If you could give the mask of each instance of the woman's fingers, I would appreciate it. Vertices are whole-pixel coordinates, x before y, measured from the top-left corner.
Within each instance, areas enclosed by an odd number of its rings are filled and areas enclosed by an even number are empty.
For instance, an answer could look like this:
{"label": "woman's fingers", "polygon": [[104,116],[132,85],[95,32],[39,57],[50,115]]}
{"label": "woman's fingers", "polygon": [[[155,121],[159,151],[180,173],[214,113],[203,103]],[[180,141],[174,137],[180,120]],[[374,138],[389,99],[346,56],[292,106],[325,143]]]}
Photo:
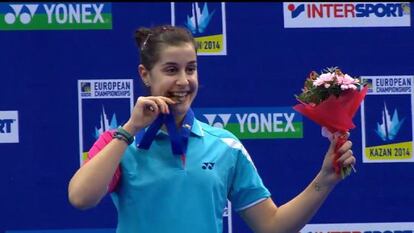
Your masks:
{"label": "woman's fingers", "polygon": [[351,149],[352,147],[352,142],[348,140],[349,141],[347,141],[338,149],[338,153],[343,153]]}
{"label": "woman's fingers", "polygon": [[161,96],[148,96],[150,97],[145,97],[145,104],[150,106],[149,109],[150,110],[158,113],[158,111],[164,114],[168,114],[170,113],[168,104],[175,104],[175,101],[167,97]]}
{"label": "woman's fingers", "polygon": [[350,148],[349,150],[345,151],[337,160],[338,163],[343,165],[345,166],[355,163],[356,159],[353,154],[353,152]]}
{"label": "woman's fingers", "polygon": [[160,112],[165,114],[168,111],[165,109],[168,109],[168,105],[167,107],[165,101],[161,100],[160,98],[154,97],[150,97],[152,101],[154,101],[158,107],[160,111]]}
{"label": "woman's fingers", "polygon": [[153,97],[154,100],[158,105],[161,109],[161,112],[164,114],[169,114],[169,106],[167,105],[171,104],[175,103],[175,102],[168,98],[163,96],[156,96],[158,97]]}
{"label": "woman's fingers", "polygon": [[343,166],[346,167],[352,165],[354,165],[356,162],[356,158],[353,156],[352,156],[348,158],[343,162]]}
{"label": "woman's fingers", "polygon": [[168,104],[176,104],[176,102],[170,98],[162,96],[158,96],[159,98],[163,100]]}
{"label": "woman's fingers", "polygon": [[142,103],[144,107],[144,110],[148,110],[152,112],[157,113],[159,112],[159,108],[156,102],[152,100],[148,99],[144,99],[146,100],[142,100],[141,104]]}

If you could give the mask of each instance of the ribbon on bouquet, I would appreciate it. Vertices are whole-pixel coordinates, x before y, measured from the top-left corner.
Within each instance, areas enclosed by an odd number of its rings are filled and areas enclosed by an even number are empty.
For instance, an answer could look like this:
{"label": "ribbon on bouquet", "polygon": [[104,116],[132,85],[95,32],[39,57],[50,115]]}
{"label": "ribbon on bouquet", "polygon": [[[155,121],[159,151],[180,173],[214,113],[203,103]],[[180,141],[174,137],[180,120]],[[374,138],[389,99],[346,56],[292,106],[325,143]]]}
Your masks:
{"label": "ribbon on bouquet", "polygon": [[175,119],[172,114],[159,114],[152,124],[146,129],[148,130],[143,129],[136,134],[136,145],[138,148],[148,150],[152,143],[157,133],[164,123],[166,125],[168,134],[171,142],[172,153],[177,156],[180,156],[184,167],[185,165],[185,156],[187,151],[188,141],[191,131],[192,126],[194,121],[194,113],[190,108],[185,115],[181,128],[177,129]]}

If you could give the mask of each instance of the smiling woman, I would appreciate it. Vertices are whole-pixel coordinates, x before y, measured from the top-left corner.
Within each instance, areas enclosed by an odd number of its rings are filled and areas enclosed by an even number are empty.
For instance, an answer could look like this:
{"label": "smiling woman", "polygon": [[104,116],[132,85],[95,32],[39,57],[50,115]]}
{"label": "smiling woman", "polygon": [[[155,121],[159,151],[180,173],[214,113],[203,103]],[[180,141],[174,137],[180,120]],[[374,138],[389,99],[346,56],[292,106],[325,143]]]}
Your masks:
{"label": "smiling woman", "polygon": [[[167,97],[175,103],[169,106],[162,103],[161,112],[166,113],[171,110],[175,117],[177,125],[181,122],[191,105],[197,93],[198,87],[196,45],[195,41],[190,32],[183,28],[174,27],[166,25],[150,30],[145,28],[141,28],[136,31],[136,41],[140,49],[140,55],[141,63],[138,68],[139,73],[145,86],[149,89],[150,96],[160,96]],[[154,109],[158,109],[158,106],[150,103],[146,104]]]}
{"label": "smiling woman", "polygon": [[[96,206],[106,194],[110,193],[118,212],[117,233],[149,232],[154,233],[176,232],[185,233],[220,233],[223,229],[223,214],[229,199],[233,207],[255,232],[298,232],[310,219],[339,180],[332,167],[333,151],[337,140],[333,140],[327,153],[320,172],[307,188],[291,201],[278,208],[273,202],[249,154],[237,137],[225,129],[213,127],[196,119],[191,109],[191,105],[197,94],[198,82],[196,44],[190,32],[184,28],[166,25],[152,28],[139,28],[135,35],[139,49],[141,64],[137,67],[142,81],[149,91],[149,95],[138,98],[128,121],[114,132],[108,131],[102,134],[88,153],[88,161],[75,173],[69,184],[69,200],[76,208],[85,209]],[[346,165],[355,163],[351,149],[351,142],[347,141],[340,149],[339,163]]]}

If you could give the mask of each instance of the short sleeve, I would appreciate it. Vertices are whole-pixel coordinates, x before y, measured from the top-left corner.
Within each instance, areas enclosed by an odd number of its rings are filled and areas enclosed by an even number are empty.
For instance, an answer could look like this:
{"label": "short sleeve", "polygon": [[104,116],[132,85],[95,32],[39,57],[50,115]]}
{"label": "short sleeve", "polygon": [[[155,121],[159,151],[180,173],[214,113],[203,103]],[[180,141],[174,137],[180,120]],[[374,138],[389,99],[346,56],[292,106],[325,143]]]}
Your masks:
{"label": "short sleeve", "polygon": [[241,150],[237,150],[237,158],[233,180],[230,191],[229,196],[229,200],[231,201],[232,205],[236,211],[240,211],[259,203],[264,200],[270,197],[270,193],[263,183],[261,178],[258,173],[256,168],[253,163],[248,153],[242,145],[240,145]]}
{"label": "short sleeve", "polygon": [[[89,151],[87,156],[87,160],[84,162],[86,163],[90,160],[110,142],[114,133],[114,131],[105,131],[97,140],[93,145]],[[108,192],[113,192],[115,189],[120,179],[121,175],[121,171],[119,166],[118,166],[113,177],[111,182],[108,187]]]}

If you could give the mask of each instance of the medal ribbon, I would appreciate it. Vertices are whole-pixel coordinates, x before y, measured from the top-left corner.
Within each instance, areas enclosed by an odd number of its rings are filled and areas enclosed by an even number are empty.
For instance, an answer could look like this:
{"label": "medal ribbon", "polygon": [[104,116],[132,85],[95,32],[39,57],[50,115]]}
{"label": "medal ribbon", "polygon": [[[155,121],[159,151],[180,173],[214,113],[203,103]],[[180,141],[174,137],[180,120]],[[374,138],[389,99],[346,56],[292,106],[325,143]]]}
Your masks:
{"label": "medal ribbon", "polygon": [[193,110],[189,109],[184,119],[181,127],[177,130],[175,119],[172,114],[159,114],[152,124],[149,126],[147,130],[143,129],[136,134],[136,144],[138,148],[148,150],[152,143],[157,133],[164,123],[166,125],[168,133],[171,143],[171,147],[173,154],[177,156],[181,156],[182,162],[185,167],[185,155],[187,150],[188,140],[194,120],[194,115]]}

